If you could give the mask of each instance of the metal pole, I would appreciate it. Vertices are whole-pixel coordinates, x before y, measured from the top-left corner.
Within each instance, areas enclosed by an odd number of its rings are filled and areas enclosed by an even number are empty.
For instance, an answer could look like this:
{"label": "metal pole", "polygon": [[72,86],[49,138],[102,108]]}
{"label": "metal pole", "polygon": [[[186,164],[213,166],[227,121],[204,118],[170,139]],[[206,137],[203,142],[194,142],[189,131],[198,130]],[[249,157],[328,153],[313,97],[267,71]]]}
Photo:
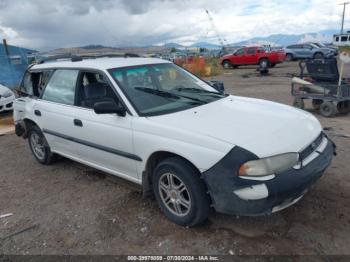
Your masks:
{"label": "metal pole", "polygon": [[3,43],[4,49],[6,56],[9,56],[9,54],[10,56],[9,51],[6,39],[3,39]]}
{"label": "metal pole", "polygon": [[347,4],[348,6],[349,2],[345,2],[339,5],[343,5],[343,11],[342,18],[341,29],[340,34],[343,34],[344,25],[345,13],[346,6]]}

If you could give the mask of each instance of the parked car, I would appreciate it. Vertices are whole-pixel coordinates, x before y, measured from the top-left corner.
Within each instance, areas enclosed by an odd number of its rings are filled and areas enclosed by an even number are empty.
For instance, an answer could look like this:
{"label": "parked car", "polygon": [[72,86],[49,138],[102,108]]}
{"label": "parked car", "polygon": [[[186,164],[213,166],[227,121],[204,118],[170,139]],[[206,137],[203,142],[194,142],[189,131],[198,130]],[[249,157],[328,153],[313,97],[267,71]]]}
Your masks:
{"label": "parked car", "polygon": [[8,88],[0,84],[0,112],[13,110],[13,103],[15,99],[15,95],[13,91],[12,91]]}
{"label": "parked car", "polygon": [[315,42],[311,43],[319,47],[320,48],[328,48],[334,51],[335,56],[338,55],[338,48],[336,46],[330,45],[332,44],[327,45],[323,43],[317,42]]}
{"label": "parked car", "polygon": [[296,44],[287,46],[284,50],[285,50],[286,55],[285,57],[286,61],[291,61],[297,59],[308,59],[306,58],[315,59],[320,59],[328,57],[328,58],[336,55],[336,50],[331,48],[325,47],[320,47],[312,43],[306,43],[302,44]]}
{"label": "parked car", "polygon": [[249,47],[243,47],[238,49],[231,54],[224,55],[220,59],[220,64],[225,68],[237,68],[238,66],[251,65],[258,65],[264,68],[269,67],[273,67],[277,64],[283,62],[285,58],[285,54],[283,50],[278,50],[268,51],[262,47],[254,46]]}
{"label": "parked car", "polygon": [[14,118],[16,134],[28,138],[29,146],[35,158],[42,164],[51,164],[57,154],[131,181],[140,185],[145,193],[152,192],[165,216],[175,223],[186,226],[195,226],[206,219],[212,207],[218,212],[240,215],[266,215],[283,209],[299,201],[330,165],[334,151],[334,144],[324,133],[318,120],[309,113],[289,106],[263,100],[221,94],[209,84],[174,64],[164,60],[149,58],[100,58],[46,63],[33,65],[25,74],[19,90],[20,96],[15,102]]}

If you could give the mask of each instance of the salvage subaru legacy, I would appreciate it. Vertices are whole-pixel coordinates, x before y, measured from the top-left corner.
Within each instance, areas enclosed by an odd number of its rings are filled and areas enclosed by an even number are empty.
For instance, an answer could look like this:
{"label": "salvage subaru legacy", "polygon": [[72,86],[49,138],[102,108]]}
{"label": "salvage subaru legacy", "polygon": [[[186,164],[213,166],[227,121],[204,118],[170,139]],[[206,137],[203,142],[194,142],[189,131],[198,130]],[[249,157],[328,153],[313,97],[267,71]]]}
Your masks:
{"label": "salvage subaru legacy", "polygon": [[218,212],[246,216],[265,215],[281,210],[297,202],[322,175],[331,162],[336,146],[324,133],[318,120],[309,113],[281,104],[257,99],[226,95],[218,91],[209,84],[170,62],[158,59],[129,57],[84,59],[74,59],[39,63],[28,68],[24,75],[14,107],[16,134],[28,139],[30,148],[35,158],[42,164],[49,164],[60,155],[141,185],[144,192],[152,192],[162,211],[169,220],[184,226],[194,226],[206,220],[212,207]]}

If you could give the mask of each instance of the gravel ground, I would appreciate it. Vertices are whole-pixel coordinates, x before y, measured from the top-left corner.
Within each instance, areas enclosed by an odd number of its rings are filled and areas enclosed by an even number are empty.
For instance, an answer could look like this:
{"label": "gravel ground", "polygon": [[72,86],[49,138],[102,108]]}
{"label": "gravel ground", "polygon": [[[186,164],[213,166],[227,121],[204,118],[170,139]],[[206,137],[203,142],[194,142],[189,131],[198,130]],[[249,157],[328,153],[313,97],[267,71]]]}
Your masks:
{"label": "gravel ground", "polygon": [[[212,214],[209,220],[202,226],[190,229],[178,226],[170,222],[162,215],[153,199],[143,198],[138,187],[128,182],[65,159],[61,160],[50,166],[42,166],[35,161],[30,152],[26,141],[13,135],[0,136],[0,214],[13,213],[13,215],[5,218],[0,218],[0,254],[188,254],[313,255],[335,254],[350,255],[350,173],[349,169],[350,155],[350,125],[349,116],[339,116],[329,119],[324,118],[315,113],[338,146],[338,155],[324,175],[314,187],[300,202],[285,210],[270,216],[249,218]],[[224,71],[223,75],[216,78],[224,81],[227,92],[237,95],[256,97],[291,104],[290,87],[291,74],[298,71],[297,63],[287,63],[272,69],[270,76],[260,77],[254,67]]]}

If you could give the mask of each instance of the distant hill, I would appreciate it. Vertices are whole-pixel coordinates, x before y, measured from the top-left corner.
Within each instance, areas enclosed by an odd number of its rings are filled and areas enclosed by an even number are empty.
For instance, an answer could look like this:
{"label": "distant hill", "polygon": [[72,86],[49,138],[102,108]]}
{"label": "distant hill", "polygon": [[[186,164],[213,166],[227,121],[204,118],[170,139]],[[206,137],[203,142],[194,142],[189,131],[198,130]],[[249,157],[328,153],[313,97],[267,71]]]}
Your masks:
{"label": "distant hill", "polygon": [[[49,53],[54,54],[71,53],[78,54],[109,53],[130,53],[147,54],[169,52],[169,49],[174,48],[178,49],[195,48],[220,49],[220,45],[203,41],[199,41],[188,46],[186,46],[173,42],[167,43],[161,46],[156,46],[152,45],[148,46],[114,47],[108,47],[101,45],[88,45],[80,47],[65,48],[61,48],[50,51]],[[333,34],[338,33],[338,30],[323,30],[315,33],[295,34],[275,34],[264,37],[255,37],[250,39],[229,44],[229,46],[233,46],[236,47],[244,45],[255,45],[268,44],[276,46],[285,46],[296,43],[309,42],[320,42],[327,43],[332,42]],[[0,53],[1,51],[1,45],[0,47]]]}
{"label": "distant hill", "polygon": [[197,42],[189,46],[191,47],[200,48],[215,49],[219,49],[222,47],[219,45],[206,42]]}
{"label": "distant hill", "polygon": [[313,33],[297,34],[275,34],[265,37],[257,37],[253,38],[243,41],[233,43],[230,45],[239,45],[237,46],[245,45],[264,44],[268,44],[280,46],[284,46],[296,43],[309,42],[319,42],[328,43],[332,42],[333,34],[338,33],[339,30],[324,30],[317,32]]}
{"label": "distant hill", "polygon": [[163,45],[163,47],[168,48],[185,48],[185,46],[175,43],[167,43]]}

